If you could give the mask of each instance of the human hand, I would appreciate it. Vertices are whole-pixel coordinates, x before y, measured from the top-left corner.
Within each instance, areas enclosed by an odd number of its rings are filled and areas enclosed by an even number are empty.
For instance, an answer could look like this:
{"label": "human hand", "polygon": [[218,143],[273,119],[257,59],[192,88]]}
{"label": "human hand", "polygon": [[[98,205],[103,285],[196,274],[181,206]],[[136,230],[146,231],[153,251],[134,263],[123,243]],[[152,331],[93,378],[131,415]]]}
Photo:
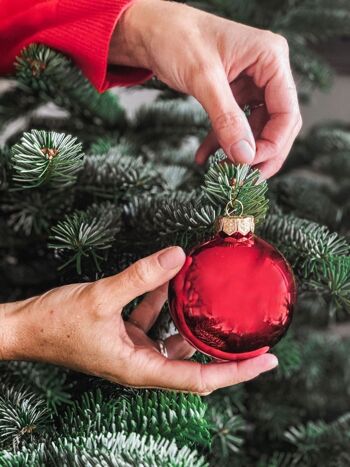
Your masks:
{"label": "human hand", "polygon": [[[203,163],[220,145],[233,162],[251,164],[260,169],[263,178],[268,178],[280,169],[302,125],[295,85],[290,67],[287,41],[283,37],[271,32],[254,28],[218,17],[182,4],[160,0],[135,0],[125,12],[119,21],[111,41],[109,57],[109,63],[147,68],[153,71],[158,78],[174,89],[194,96],[202,105],[209,115],[213,128],[197,151],[196,159],[198,163]],[[240,107],[252,103],[263,101],[264,105],[254,110],[248,122]]]}
{"label": "human hand", "polygon": [[[164,388],[202,394],[207,394],[219,388],[242,382],[253,378],[277,366],[277,359],[273,354],[267,354],[240,362],[202,364],[181,360],[192,355],[194,350],[178,333],[165,340],[168,358],[161,354],[157,344],[147,336],[147,332],[153,325],[167,297],[167,282],[177,273],[184,263],[185,255],[180,247],[170,247],[137,262],[119,274],[91,283],[68,285],[54,289],[40,296],[21,302],[0,305],[0,319],[2,360],[30,360],[43,361],[64,366],[81,372],[101,377],[126,386]],[[123,320],[121,313],[124,306],[135,298],[149,292],[132,313],[130,322]]]}

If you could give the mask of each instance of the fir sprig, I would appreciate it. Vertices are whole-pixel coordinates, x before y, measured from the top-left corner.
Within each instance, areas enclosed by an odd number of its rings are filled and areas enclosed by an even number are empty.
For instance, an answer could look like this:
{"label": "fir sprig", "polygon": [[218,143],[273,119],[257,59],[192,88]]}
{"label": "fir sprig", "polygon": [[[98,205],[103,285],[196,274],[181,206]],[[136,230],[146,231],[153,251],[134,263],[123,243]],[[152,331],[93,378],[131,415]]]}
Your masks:
{"label": "fir sprig", "polygon": [[23,442],[33,440],[42,431],[47,430],[50,423],[50,412],[48,411],[46,403],[44,399],[30,392],[22,387],[17,388],[13,387],[6,387],[3,383],[0,387],[0,442],[3,447],[11,447],[16,451]]}
{"label": "fir sprig", "polygon": [[277,356],[279,363],[277,373],[279,377],[287,379],[291,377],[295,374],[299,372],[303,363],[302,360],[302,355],[301,346],[297,339],[293,336],[291,334],[287,334],[274,348],[272,352]]}
{"label": "fir sprig", "polygon": [[251,169],[248,165],[236,165],[225,162],[225,155],[220,150],[210,165],[204,181],[204,188],[206,196],[213,205],[220,206],[223,214],[227,205],[230,204],[230,212],[234,215],[253,215],[258,225],[265,217],[268,207],[268,201],[266,197],[267,189],[267,185],[265,181],[259,183],[259,171]]}
{"label": "fir sprig", "polygon": [[47,405],[52,411],[56,412],[59,406],[63,404],[69,404],[71,399],[71,395],[70,391],[74,385],[68,382],[68,370],[44,363],[30,362],[12,361],[10,362],[2,362],[0,366],[1,370],[0,381],[7,385],[14,384],[22,384],[25,380],[27,390],[29,387],[32,392],[45,400]]}
{"label": "fir sprig", "polygon": [[199,456],[196,450],[192,450],[187,447],[178,448],[175,443],[163,438],[156,440],[154,438],[134,433],[127,434],[123,433],[94,434],[87,437],[61,438],[52,444],[49,450],[48,466],[59,467],[63,465],[69,467],[82,467],[98,465],[103,465],[113,467],[156,467],[160,466],[165,467],[207,467],[208,465],[204,458]]}
{"label": "fir sprig", "polygon": [[101,95],[84,76],[68,57],[41,44],[31,44],[22,51],[15,64],[17,71],[17,79],[25,88],[34,91],[42,100],[52,100],[58,105],[66,108],[79,117],[84,116],[99,125],[103,124],[109,126],[124,125],[124,111],[120,105],[117,96],[109,91]]}
{"label": "fir sprig", "polygon": [[293,465],[315,466],[320,465],[335,465],[345,467],[350,459],[350,414],[348,413],[343,415],[333,422],[328,423],[322,420],[316,421],[312,421],[293,427],[286,431],[285,436],[286,440],[296,447],[296,451],[293,455]]}
{"label": "fir sprig", "polygon": [[209,416],[212,423],[211,433],[212,431],[212,445],[211,454],[216,461],[226,459],[231,455],[238,454],[244,442],[244,435],[247,428],[244,420],[240,415],[233,413],[231,407],[226,407],[226,410],[218,409],[217,407],[213,407],[209,412]]}
{"label": "fir sprig", "polygon": [[173,101],[172,100],[161,102],[157,101],[151,105],[141,107],[137,112],[134,119],[131,131],[132,139],[140,146],[148,145],[152,147],[159,147],[161,143],[166,141],[167,146],[179,146],[185,136],[204,136],[205,132],[209,129],[209,121],[207,116],[203,109],[198,105],[192,105],[186,102]]}
{"label": "fir sprig", "polygon": [[146,162],[143,157],[129,154],[130,148],[123,146],[114,146],[105,154],[99,154],[86,157],[84,168],[79,181],[79,189],[92,194],[99,198],[115,200],[122,200],[127,199],[139,193],[157,191],[165,186],[165,182],[160,173],[155,169],[155,165],[150,162]]}
{"label": "fir sprig", "polygon": [[310,281],[310,285],[316,289],[324,293],[330,302],[330,312],[332,317],[338,312],[343,310],[350,314],[350,256],[331,256],[327,262],[323,262],[317,270],[315,279]]}
{"label": "fir sprig", "polygon": [[31,190],[24,198],[22,191],[13,191],[4,197],[2,211],[8,215],[7,224],[16,232],[20,232],[27,236],[34,235],[47,235],[52,223],[57,221],[72,203],[73,197],[69,192],[64,200],[59,197],[56,191]]}
{"label": "fir sprig", "polygon": [[91,258],[99,271],[100,269],[100,261],[103,259],[100,253],[105,250],[109,249],[112,245],[116,234],[120,228],[120,220],[121,212],[119,208],[108,202],[100,205],[93,205],[85,211],[76,211],[69,215],[52,228],[51,241],[49,247],[62,251],[66,251],[70,253],[69,258],[60,268],[61,269],[75,262],[77,272],[81,275],[82,269],[82,262],[83,258]]}
{"label": "fir sprig", "polygon": [[289,215],[280,215],[272,214],[267,217],[261,229],[261,234],[278,247],[287,257],[291,263],[298,267],[298,272],[305,278],[316,269],[320,261],[326,261],[331,256],[337,256],[348,255],[350,250],[350,246],[347,241],[336,233],[332,233],[325,226]]}
{"label": "fir sprig", "polygon": [[198,396],[190,394],[178,394],[171,392],[149,391],[141,391],[134,394],[130,397],[117,399],[103,397],[102,393],[98,389],[95,393],[85,394],[81,402],[68,409],[64,419],[63,426],[64,433],[68,436],[87,436],[91,434],[106,433],[110,432],[115,433],[121,431],[128,433],[135,432],[141,435],[151,435],[156,439],[163,437],[171,440],[175,440],[178,446],[192,445],[208,447],[210,443],[209,424],[205,417],[206,405]]}
{"label": "fir sprig", "polygon": [[62,189],[74,184],[77,178],[77,174],[81,170],[83,162],[83,155],[81,143],[77,143],[74,137],[61,133],[32,130],[29,132],[24,133],[19,143],[12,147],[12,156],[11,161],[14,173],[13,180],[18,184],[18,188],[36,188],[43,185],[47,185],[51,188],[56,189]]}

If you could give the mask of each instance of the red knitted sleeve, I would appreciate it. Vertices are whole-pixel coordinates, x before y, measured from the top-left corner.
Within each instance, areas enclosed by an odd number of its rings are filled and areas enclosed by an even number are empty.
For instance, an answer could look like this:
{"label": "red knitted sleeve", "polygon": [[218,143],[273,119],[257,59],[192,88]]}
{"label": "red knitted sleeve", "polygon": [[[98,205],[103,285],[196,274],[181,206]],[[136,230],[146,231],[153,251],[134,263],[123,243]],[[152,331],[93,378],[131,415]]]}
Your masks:
{"label": "red knitted sleeve", "polygon": [[108,71],[108,55],[110,39],[117,22],[124,10],[131,4],[133,0],[0,0],[0,74],[4,75],[12,71],[14,59],[25,46],[35,42],[44,44],[56,49],[71,57],[76,64],[99,91],[103,91],[113,86],[127,86],[139,83],[150,77],[151,73],[147,70],[120,66],[113,68],[113,73]]}

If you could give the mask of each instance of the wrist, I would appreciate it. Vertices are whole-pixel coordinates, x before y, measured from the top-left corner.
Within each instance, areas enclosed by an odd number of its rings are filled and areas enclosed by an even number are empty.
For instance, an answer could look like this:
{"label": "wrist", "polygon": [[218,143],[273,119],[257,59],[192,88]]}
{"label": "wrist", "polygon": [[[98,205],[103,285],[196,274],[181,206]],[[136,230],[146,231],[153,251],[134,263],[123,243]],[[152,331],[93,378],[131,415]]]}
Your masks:
{"label": "wrist", "polygon": [[148,58],[147,47],[147,29],[148,29],[150,9],[155,8],[159,4],[161,0],[134,0],[123,13],[118,21],[111,39],[108,60],[111,65],[120,65],[145,68],[151,68]]}
{"label": "wrist", "polygon": [[28,345],[27,338],[24,338],[24,334],[25,324],[27,320],[26,317],[26,310],[33,299],[26,300],[10,303],[0,304],[0,360],[16,360],[25,359],[26,357],[24,350],[25,346]]}

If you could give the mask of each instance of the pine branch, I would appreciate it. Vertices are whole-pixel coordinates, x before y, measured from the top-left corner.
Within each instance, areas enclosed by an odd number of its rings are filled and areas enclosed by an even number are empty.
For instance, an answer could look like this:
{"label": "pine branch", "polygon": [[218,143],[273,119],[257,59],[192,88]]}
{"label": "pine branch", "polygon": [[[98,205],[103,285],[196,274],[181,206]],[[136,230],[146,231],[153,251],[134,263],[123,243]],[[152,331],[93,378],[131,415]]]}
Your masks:
{"label": "pine branch", "polygon": [[349,128],[342,128],[339,124],[333,125],[325,125],[321,124],[323,125],[318,125],[312,128],[308,135],[306,139],[309,149],[316,152],[323,153],[329,153],[333,151],[350,151],[350,132]]}
{"label": "pine branch", "polygon": [[115,200],[122,200],[131,198],[133,195],[148,192],[157,191],[164,187],[165,183],[160,174],[155,168],[154,164],[147,162],[141,157],[130,156],[127,152],[130,148],[126,146],[117,146],[112,148],[105,154],[93,155],[86,157],[84,167],[79,180],[79,189],[92,194],[99,198]]}
{"label": "pine branch", "polygon": [[265,455],[261,456],[256,465],[256,467],[292,467],[293,465],[294,457],[293,459],[293,454],[289,452],[280,452],[276,451],[271,455]]}
{"label": "pine branch", "polygon": [[234,215],[241,215],[241,214],[254,216],[256,224],[259,224],[265,217],[268,207],[268,201],[266,197],[267,187],[266,181],[258,183],[259,179],[259,171],[251,169],[248,165],[235,165],[224,162],[225,157],[222,151],[219,151],[213,161],[210,165],[204,181],[204,191],[207,198],[214,206],[219,206],[223,215],[227,203],[231,203],[230,209]]}
{"label": "pine branch", "polygon": [[[293,33],[289,34],[285,33],[291,52],[290,56],[292,66],[304,87],[304,94],[313,87],[317,87],[322,90],[329,90],[333,81],[333,70],[323,57],[318,54],[313,50],[307,47],[307,41],[298,35],[296,37]],[[306,93],[306,98],[308,97]]]}
{"label": "pine branch", "polygon": [[282,208],[284,213],[290,214],[326,225],[336,230],[341,219],[341,209],[331,199],[329,194],[323,185],[311,179],[307,179],[297,175],[288,175],[280,176],[270,182],[270,192],[274,197],[279,207]]}
{"label": "pine branch", "polygon": [[87,437],[63,438],[59,439],[51,445],[49,455],[49,465],[53,467],[60,467],[63,465],[67,467],[84,467],[88,465],[104,465],[112,467],[155,467],[159,466],[166,467],[207,467],[208,465],[203,458],[199,456],[197,452],[186,447],[179,449],[176,444],[165,439],[154,440],[154,438],[140,435],[136,433],[127,434],[121,433],[114,434],[108,433],[109,434],[91,435]]}
{"label": "pine branch", "polygon": [[349,255],[350,247],[346,240],[335,233],[331,233],[326,227],[312,222],[289,215],[275,215],[268,215],[264,224],[263,224],[260,232],[263,237],[275,244],[295,267],[298,274],[305,278],[309,277],[316,269],[319,264],[326,263],[331,256]]}
{"label": "pine branch", "polygon": [[314,43],[324,41],[333,36],[339,37],[348,34],[350,27],[350,9],[337,7],[327,2],[328,4],[321,5],[316,1],[310,1],[289,10],[284,16],[280,15],[278,21],[275,22],[274,29],[281,30],[286,32],[290,31],[301,34],[306,39]]}
{"label": "pine branch", "polygon": [[313,166],[316,170],[322,173],[333,176],[337,181],[343,180],[345,181],[350,179],[350,149],[348,149],[343,151],[335,152],[331,150],[328,154],[321,156],[314,161]]}
{"label": "pine branch", "polygon": [[151,434],[156,440],[159,436],[170,440],[174,439],[178,446],[199,446],[209,446],[210,440],[208,423],[205,417],[206,405],[199,396],[191,394],[186,394],[170,392],[154,391],[141,391],[143,392],[130,399],[122,399],[120,402],[120,430],[129,432],[133,431],[143,434]]}
{"label": "pine branch", "polygon": [[66,197],[62,199],[57,193],[57,191],[38,191],[32,190],[23,197],[23,192],[15,191],[9,193],[4,198],[1,209],[6,215],[8,225],[12,228],[14,232],[21,232],[26,236],[48,234],[49,229],[53,221],[57,221],[68,208],[72,205],[73,197],[68,193]]}
{"label": "pine branch", "polygon": [[35,449],[31,450],[25,447],[23,447],[21,451],[12,452],[14,451],[4,450],[0,451],[0,465],[3,467],[42,467],[44,464],[44,453],[45,445],[41,444],[37,445]]}
{"label": "pine branch", "polygon": [[23,89],[17,84],[11,84],[4,92],[0,94],[0,128],[2,128],[13,120],[17,119],[20,115],[22,116],[30,112],[39,106],[40,102],[29,92]]}
{"label": "pine branch", "polygon": [[13,181],[18,183],[18,188],[35,188],[44,185],[46,185],[53,189],[62,189],[72,185],[76,182],[78,172],[81,170],[83,154],[81,144],[76,142],[76,138],[62,133],[48,132],[36,130],[32,130],[31,132],[23,134],[20,142],[12,147],[12,156],[11,161],[14,173],[13,177]]}
{"label": "pine branch", "polygon": [[315,279],[310,282],[310,286],[326,295],[329,299],[331,303],[330,309],[331,311],[331,317],[343,310],[348,313],[350,313],[350,256],[331,256],[328,261],[322,264],[317,270]]}
{"label": "pine branch", "polygon": [[26,388],[38,395],[40,398],[44,398],[48,407],[53,411],[57,412],[58,407],[64,404],[69,404],[71,399],[70,391],[72,387],[72,383],[67,383],[68,370],[47,364],[30,362],[13,361],[0,363],[1,371],[0,381],[8,385],[26,385]]}
{"label": "pine branch", "polygon": [[5,192],[8,190],[11,176],[10,173],[11,166],[10,161],[10,152],[9,148],[5,146],[6,147],[0,148],[0,194],[1,192]]}
{"label": "pine branch", "polygon": [[216,465],[219,465],[226,460],[232,455],[237,456],[244,442],[244,435],[247,428],[243,418],[239,415],[233,413],[231,407],[223,408],[220,410],[214,407],[209,412],[209,418],[212,424],[211,435],[212,433],[212,444],[211,455],[216,462]]}
{"label": "pine branch", "polygon": [[69,252],[69,259],[59,268],[61,269],[74,262],[78,273],[81,274],[82,270],[82,260],[88,258],[93,260],[96,268],[100,271],[100,261],[104,258],[100,256],[100,252],[111,248],[113,242],[116,234],[120,229],[120,219],[121,213],[120,209],[108,202],[100,205],[93,205],[85,211],[76,211],[66,217],[51,229],[51,242],[48,247],[58,250],[58,252]]}
{"label": "pine branch", "polygon": [[186,186],[187,185],[186,181],[190,178],[191,174],[189,170],[182,166],[175,165],[171,165],[163,166],[158,165],[158,170],[162,177],[165,181],[168,189],[173,191],[177,189],[181,189],[182,185]]}
{"label": "pine branch", "polygon": [[197,171],[201,173],[203,169],[195,165],[195,148],[191,145],[184,145],[179,148],[175,148],[169,147],[165,145],[165,146],[154,152],[150,151],[147,152],[147,158],[153,162],[166,165],[173,165],[185,167],[193,171]]}
{"label": "pine branch", "polygon": [[85,467],[89,466],[128,467],[208,467],[207,461],[194,450],[190,450],[188,447],[178,448],[175,443],[162,438],[156,440],[151,437],[142,436],[136,433],[127,434],[123,433],[94,434],[87,437],[65,438],[60,438],[49,444],[42,443],[25,447],[16,453],[9,451],[0,451],[0,462],[3,467],[40,467],[44,466],[57,467]]}
{"label": "pine branch", "polygon": [[293,456],[293,460],[294,464],[309,466],[326,465],[332,466],[339,465],[347,465],[345,464],[337,464],[337,459],[344,458],[345,454],[350,457],[350,414],[348,413],[343,415],[331,423],[327,423],[321,420],[315,422],[311,421],[291,428],[285,433],[285,439],[295,447],[296,451]]}
{"label": "pine branch", "polygon": [[288,379],[295,374],[299,372],[302,366],[302,357],[301,346],[299,342],[289,333],[274,347],[272,353],[276,355],[279,362],[277,372],[279,377]]}
{"label": "pine branch", "polygon": [[33,440],[41,434],[41,432],[47,429],[50,423],[50,414],[47,408],[45,400],[32,393],[22,388],[9,387],[8,389],[3,383],[0,387],[0,442],[3,447],[11,446],[16,451],[24,442]]}
{"label": "pine branch", "polygon": [[136,240],[145,244],[150,243],[152,244],[156,235],[159,238],[162,245],[166,246],[171,242],[182,246],[188,248],[195,243],[202,241],[212,235],[215,223],[219,213],[214,207],[201,202],[201,197],[199,193],[194,193],[178,192],[173,195],[166,193],[151,197],[144,197],[143,199],[135,198],[128,204],[124,208],[127,224],[134,232]]}
{"label": "pine branch", "polygon": [[137,112],[132,123],[132,129],[128,137],[134,141],[141,147],[148,145],[152,147],[159,147],[162,142],[166,142],[167,146],[179,146],[185,137],[190,136],[202,137],[209,128],[209,123],[207,115],[200,106],[191,105],[190,103],[180,103],[177,101],[156,102],[150,105],[141,107]]}
{"label": "pine branch", "polygon": [[66,436],[88,436],[101,433],[116,433],[122,431],[126,433],[136,432],[140,435],[151,435],[156,440],[162,437],[171,440],[175,440],[178,446],[190,446],[197,445],[208,446],[210,442],[209,426],[205,417],[206,405],[197,395],[145,390],[135,393],[132,397],[115,399],[104,398],[100,391],[84,395],[83,400],[67,410],[63,423],[63,431]]}
{"label": "pine branch", "polygon": [[120,106],[117,96],[109,92],[100,94],[83,75],[79,69],[65,56],[43,45],[33,43],[22,51],[15,64],[17,71],[17,80],[26,88],[30,89],[44,100],[52,100],[59,106],[66,108],[74,115],[83,116],[98,125],[113,126],[124,126],[124,111]]}

